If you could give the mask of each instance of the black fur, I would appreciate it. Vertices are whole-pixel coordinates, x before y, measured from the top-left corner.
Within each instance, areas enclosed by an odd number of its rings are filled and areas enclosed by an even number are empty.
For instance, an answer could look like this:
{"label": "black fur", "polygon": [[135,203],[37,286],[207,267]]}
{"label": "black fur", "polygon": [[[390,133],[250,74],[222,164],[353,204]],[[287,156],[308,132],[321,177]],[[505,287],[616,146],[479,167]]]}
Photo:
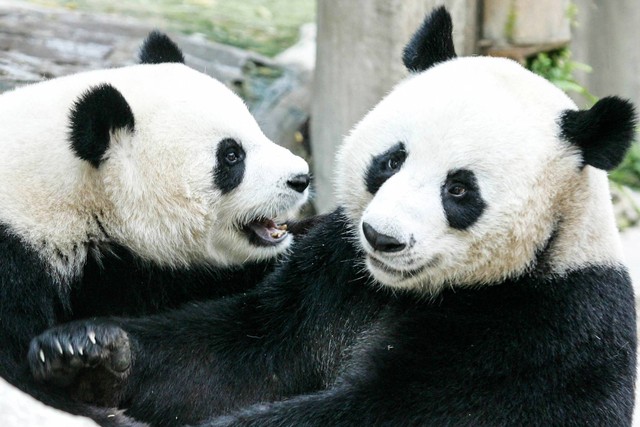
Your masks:
{"label": "black fur", "polygon": [[584,163],[603,170],[612,170],[620,164],[634,139],[635,133],[636,117],[633,105],[628,101],[615,97],[605,97],[600,100],[588,110],[577,111],[573,110],[568,110],[563,113],[560,119],[561,133],[562,138],[573,144],[581,150]]}
{"label": "black fur", "polygon": [[140,63],[145,64],[174,63],[183,63],[185,62],[183,54],[179,47],[165,34],[158,31],[152,31],[145,40],[140,50],[139,55]]}
{"label": "black fur", "polygon": [[404,50],[402,59],[405,66],[410,72],[421,72],[441,62],[445,62],[456,57],[456,54],[453,42],[452,31],[453,26],[451,16],[445,8],[442,6],[435,9],[431,14],[427,16],[422,25],[414,34]]}
{"label": "black fur", "polygon": [[57,324],[91,316],[104,315],[148,315],[156,313],[163,309],[178,307],[188,301],[221,297],[236,292],[240,292],[259,282],[260,278],[272,269],[272,263],[246,264],[240,269],[212,269],[205,267],[187,269],[163,268],[144,261],[123,247],[113,246],[98,259],[90,255],[80,277],[70,282],[61,283],[53,278],[48,267],[35,249],[28,246],[6,226],[0,223],[0,372],[0,376],[19,388],[46,403],[69,412],[90,415],[106,425],[123,417],[108,417],[113,411],[87,407],[71,400],[56,388],[34,381],[26,360],[29,342],[32,337]]}
{"label": "black fur", "polygon": [[[472,171],[463,169],[449,172],[447,176],[446,180],[441,189],[441,197],[445,215],[449,225],[453,228],[461,230],[466,229],[475,223],[485,210],[486,205],[481,195],[480,190],[475,175]],[[464,192],[460,195],[451,193],[459,188],[463,188]]]}
{"label": "black fur", "polygon": [[[225,139],[219,143],[216,152],[216,165],[214,173],[214,182],[217,188],[219,188],[223,194],[227,194],[240,185],[243,179],[245,168],[245,153],[239,143],[233,139]],[[229,156],[232,156],[232,161]]]}
{"label": "black fur", "polygon": [[407,156],[404,144],[399,142],[383,153],[373,157],[365,176],[365,183],[368,193],[375,194],[384,183],[392,176],[399,171]]}
{"label": "black fur", "polygon": [[89,162],[95,167],[99,167],[104,154],[108,148],[111,140],[111,133],[120,129],[130,132],[134,131],[135,123],[134,116],[127,101],[118,90],[109,84],[103,84],[90,89],[79,97],[76,101],[70,113],[70,140],[73,151],[81,158]]}
{"label": "black fur", "polygon": [[[179,311],[141,319],[96,320],[92,325],[119,326],[128,333],[134,362],[129,376],[116,391],[127,414],[163,426],[196,422],[210,416],[225,415],[208,421],[207,426],[373,426],[377,425],[524,426],[629,426],[633,412],[636,339],[634,299],[629,276],[623,268],[583,265],[561,277],[528,275],[490,286],[445,289],[434,301],[410,293],[392,292],[372,285],[359,264],[362,256],[348,232],[348,220],[337,210],[292,249],[292,257],[253,291],[226,299],[191,305]],[[38,338],[34,352],[53,334],[70,341],[79,326],[65,325]]]}

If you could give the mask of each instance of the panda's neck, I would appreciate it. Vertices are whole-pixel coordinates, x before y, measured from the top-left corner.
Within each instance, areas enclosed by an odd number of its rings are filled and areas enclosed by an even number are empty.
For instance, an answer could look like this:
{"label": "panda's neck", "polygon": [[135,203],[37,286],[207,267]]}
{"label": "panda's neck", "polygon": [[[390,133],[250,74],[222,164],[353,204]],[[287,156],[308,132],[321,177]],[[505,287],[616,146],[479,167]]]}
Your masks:
{"label": "panda's neck", "polygon": [[562,216],[558,223],[556,234],[549,244],[547,260],[552,273],[561,274],[589,265],[618,266],[623,262],[622,249],[615,221],[607,178],[605,172],[587,166],[583,172],[584,179],[579,182],[578,186],[568,193],[562,203]]}

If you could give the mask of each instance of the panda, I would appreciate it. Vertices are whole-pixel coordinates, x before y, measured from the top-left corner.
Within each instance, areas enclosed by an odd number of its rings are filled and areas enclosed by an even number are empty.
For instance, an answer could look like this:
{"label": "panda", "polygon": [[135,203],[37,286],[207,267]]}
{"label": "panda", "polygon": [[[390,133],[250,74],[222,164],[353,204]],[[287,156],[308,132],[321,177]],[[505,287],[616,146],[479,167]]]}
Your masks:
{"label": "panda", "polygon": [[140,319],[104,318],[68,324],[49,330],[32,341],[29,356],[34,375],[45,379],[80,378],[92,364],[112,366],[115,355],[133,363],[111,394],[113,403],[130,416],[160,426],[201,423],[205,426],[619,426],[630,425],[634,401],[636,338],[634,297],[614,222],[606,174],[620,162],[634,137],[635,107],[618,97],[604,98],[587,110],[579,110],[561,90],[510,60],[486,57],[457,57],[453,48],[451,16],[441,7],[429,15],[405,49],[403,60],[411,73],[355,126],[338,153],[336,178],[339,207],[294,245],[290,256],[249,293]]}
{"label": "panda", "polygon": [[47,403],[72,410],[32,379],[25,357],[30,339],[55,324],[92,316],[151,314],[195,299],[214,298],[251,288],[270,269],[276,257],[288,249],[293,239],[285,224],[276,224],[302,206],[308,198],[309,170],[305,161],[266,138],[240,98],[219,82],[184,65],[182,51],[165,35],[154,31],[147,39],[140,52],[142,64],[116,69],[91,71],[28,86],[0,95],[0,350],[0,376]]}

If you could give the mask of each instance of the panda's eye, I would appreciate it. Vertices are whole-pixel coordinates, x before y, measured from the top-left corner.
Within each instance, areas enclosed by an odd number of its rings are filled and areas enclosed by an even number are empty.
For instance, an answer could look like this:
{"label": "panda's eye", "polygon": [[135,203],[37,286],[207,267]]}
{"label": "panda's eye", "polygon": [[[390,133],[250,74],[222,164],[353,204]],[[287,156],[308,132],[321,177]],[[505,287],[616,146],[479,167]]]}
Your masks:
{"label": "panda's eye", "polygon": [[227,164],[232,165],[236,163],[240,160],[240,156],[236,150],[229,150],[225,155],[225,160]]}
{"label": "panda's eye", "polygon": [[389,158],[386,165],[387,169],[391,171],[397,171],[400,167],[402,165],[402,161],[403,159],[398,156],[394,156],[390,158]]}
{"label": "panda's eye", "polygon": [[460,184],[455,183],[457,184],[453,184],[447,189],[448,193],[455,197],[459,198],[464,196],[467,192],[467,190],[465,186]]}
{"label": "panda's eye", "polygon": [[229,167],[234,166],[241,164],[245,157],[245,152],[237,141],[233,139],[228,138],[221,141],[218,146],[217,155],[219,164],[223,164]]}
{"label": "panda's eye", "polygon": [[226,138],[218,142],[216,148],[216,164],[214,170],[214,181],[217,188],[221,190],[223,194],[227,194],[240,185],[243,180],[245,169],[245,164],[244,162],[246,155],[240,143],[234,139],[230,138]]}
{"label": "panda's eye", "polygon": [[384,152],[372,158],[368,169],[365,176],[365,182],[367,190],[374,195],[382,185],[392,176],[399,172],[408,155],[403,142],[399,142]]}
{"label": "panda's eye", "polygon": [[475,174],[471,169],[453,169],[448,172],[445,181],[442,185],[441,190],[441,196],[442,206],[449,226],[458,230],[464,230],[472,226],[480,217],[487,206],[481,194],[481,190]]}
{"label": "panda's eye", "polygon": [[404,162],[406,158],[406,152],[403,147],[389,154],[384,164],[384,168],[385,168],[387,172],[395,173],[400,169]]}

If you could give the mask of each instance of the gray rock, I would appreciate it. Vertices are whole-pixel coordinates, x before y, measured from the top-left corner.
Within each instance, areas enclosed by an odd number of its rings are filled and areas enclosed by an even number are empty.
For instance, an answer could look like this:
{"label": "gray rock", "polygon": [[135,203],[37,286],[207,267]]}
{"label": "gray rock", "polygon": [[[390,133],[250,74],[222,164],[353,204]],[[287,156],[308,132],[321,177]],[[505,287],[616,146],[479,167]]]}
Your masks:
{"label": "gray rock", "polygon": [[90,419],[71,415],[47,406],[17,389],[0,378],[0,416],[2,427],[40,427],[44,426],[51,427],[96,427],[97,425]]}

